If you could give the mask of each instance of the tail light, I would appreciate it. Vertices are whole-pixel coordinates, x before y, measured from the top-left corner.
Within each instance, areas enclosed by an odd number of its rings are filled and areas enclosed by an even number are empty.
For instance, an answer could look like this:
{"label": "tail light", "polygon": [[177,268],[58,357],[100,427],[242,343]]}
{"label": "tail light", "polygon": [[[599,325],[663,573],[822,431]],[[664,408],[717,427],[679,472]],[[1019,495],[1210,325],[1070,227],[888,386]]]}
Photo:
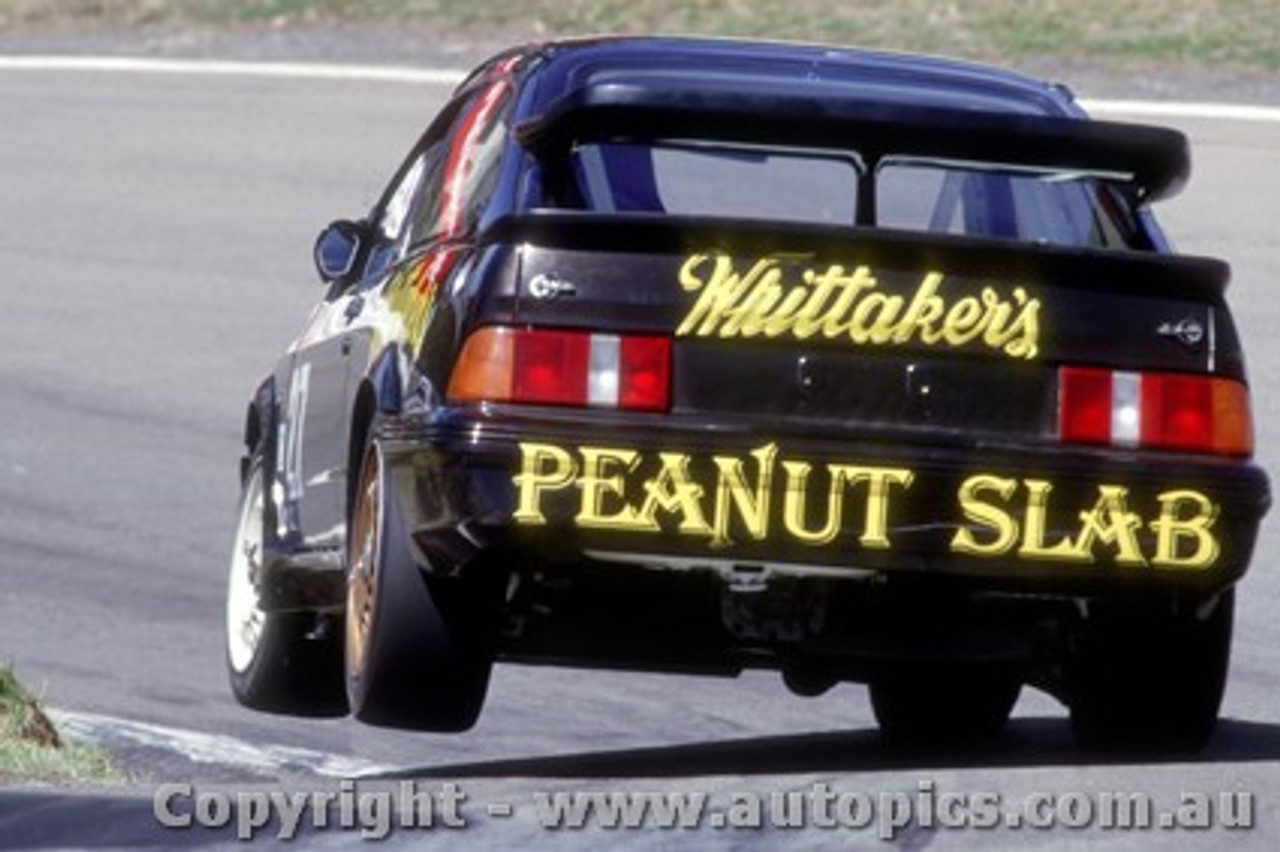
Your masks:
{"label": "tail light", "polygon": [[629,410],[662,411],[669,409],[670,363],[670,339],[664,336],[598,334],[578,331],[489,327],[480,330],[467,339],[452,374],[448,391],[449,399],[460,402],[507,402],[582,407],[620,408]]}
{"label": "tail light", "polygon": [[1211,376],[1130,372],[1080,367],[1061,367],[1059,373],[1059,439],[1065,443],[1084,443],[1234,455],[1250,455],[1253,450],[1252,422],[1247,388],[1239,381]]}

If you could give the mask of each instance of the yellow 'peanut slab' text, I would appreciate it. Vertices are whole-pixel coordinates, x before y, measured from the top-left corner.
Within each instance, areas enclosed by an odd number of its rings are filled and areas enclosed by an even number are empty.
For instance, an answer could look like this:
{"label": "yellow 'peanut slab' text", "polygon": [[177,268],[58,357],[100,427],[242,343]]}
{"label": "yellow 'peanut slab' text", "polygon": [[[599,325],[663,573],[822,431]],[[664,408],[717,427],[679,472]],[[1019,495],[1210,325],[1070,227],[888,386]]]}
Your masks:
{"label": "yellow 'peanut slab' text", "polygon": [[[783,459],[775,442],[741,455],[696,456],[685,453],[596,446],[567,447],[551,443],[521,442],[519,468],[513,479],[516,490],[515,522],[530,526],[548,525],[547,499],[555,494],[557,511],[573,515],[554,519],[581,529],[660,534],[669,532],[704,540],[711,549],[747,542],[785,541],[811,546],[857,547],[869,550],[893,550],[894,521],[912,498],[917,472],[904,467]],[[1136,511],[1128,487],[1104,482],[1093,487],[1092,504],[1073,513],[1053,503],[1054,483],[1042,478],[1012,478],[977,472],[958,483],[952,504],[938,503],[939,521],[955,527],[947,546],[952,554],[982,559],[1111,565],[1166,570],[1207,570],[1216,563],[1222,550],[1214,531],[1219,506],[1195,489],[1173,489],[1154,495],[1146,516]],[[1054,525],[1050,519],[1065,515],[1071,522]]]}

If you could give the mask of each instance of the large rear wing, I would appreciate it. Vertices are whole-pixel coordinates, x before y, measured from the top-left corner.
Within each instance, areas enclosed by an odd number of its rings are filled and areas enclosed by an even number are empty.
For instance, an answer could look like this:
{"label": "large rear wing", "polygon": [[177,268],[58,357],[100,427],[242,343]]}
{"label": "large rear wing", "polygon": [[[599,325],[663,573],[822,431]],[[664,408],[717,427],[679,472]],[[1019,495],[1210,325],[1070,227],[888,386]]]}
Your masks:
{"label": "large rear wing", "polygon": [[1143,201],[1172,197],[1184,186],[1190,171],[1189,143],[1182,133],[1168,128],[1095,120],[883,102],[842,94],[814,82],[811,94],[793,83],[759,78],[746,83],[701,77],[646,73],[641,81],[599,81],[580,86],[552,103],[546,111],[516,127],[517,140],[535,153],[548,153],[585,136],[599,134],[742,141],[750,143],[855,150],[871,167],[887,156],[921,157],[1083,174],[1130,184]]}

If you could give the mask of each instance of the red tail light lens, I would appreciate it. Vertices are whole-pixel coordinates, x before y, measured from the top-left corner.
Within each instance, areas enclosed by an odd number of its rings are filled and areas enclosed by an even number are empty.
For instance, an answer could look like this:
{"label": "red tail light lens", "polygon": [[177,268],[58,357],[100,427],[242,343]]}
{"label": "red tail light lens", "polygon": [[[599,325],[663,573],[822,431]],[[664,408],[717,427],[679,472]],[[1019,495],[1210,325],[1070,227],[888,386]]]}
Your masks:
{"label": "red tail light lens", "polygon": [[1074,367],[1063,367],[1060,371],[1059,393],[1060,437],[1063,442],[1074,443],[1096,443],[1107,444],[1111,443],[1112,391],[1111,372],[1106,370]]}
{"label": "red tail light lens", "polygon": [[620,408],[657,411],[666,410],[669,400],[670,374],[670,338],[655,336],[622,338],[620,345],[618,403]]}
{"label": "red tail light lens", "polygon": [[493,327],[480,330],[467,340],[452,373],[448,393],[450,399],[461,402],[491,401],[583,407],[623,408],[631,410],[664,411],[669,408],[670,366],[670,340],[663,336],[594,334],[586,332],[537,329],[516,329]]}
{"label": "red tail light lens", "polygon": [[1209,376],[1162,373],[1139,373],[1065,366],[1059,370],[1059,439],[1065,443],[1087,443],[1233,455],[1250,455],[1253,450],[1252,419],[1247,388],[1239,381]]}
{"label": "red tail light lens", "polygon": [[512,388],[512,399],[523,402],[556,405],[581,406],[586,404],[588,367],[590,352],[590,335],[571,333],[518,331],[515,336]]}
{"label": "red tail light lens", "polygon": [[1212,448],[1214,444],[1213,387],[1211,381],[1196,377],[1157,374],[1145,376],[1142,386],[1142,407],[1143,443],[1153,447],[1178,450],[1192,450]]}

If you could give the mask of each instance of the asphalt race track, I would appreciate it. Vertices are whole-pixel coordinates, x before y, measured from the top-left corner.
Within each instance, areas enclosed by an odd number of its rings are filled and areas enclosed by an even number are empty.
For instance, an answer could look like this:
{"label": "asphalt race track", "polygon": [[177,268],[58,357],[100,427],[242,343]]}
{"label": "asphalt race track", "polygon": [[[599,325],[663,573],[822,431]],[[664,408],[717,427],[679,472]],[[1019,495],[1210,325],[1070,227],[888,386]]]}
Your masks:
{"label": "asphalt race track", "polygon": [[[1233,666],[1220,732],[1206,755],[1185,764],[1092,763],[1070,744],[1064,711],[1048,697],[1026,692],[1005,739],[980,749],[941,753],[891,751],[876,735],[864,688],[844,685],[817,699],[794,698],[775,675],[753,674],[734,681],[499,666],[480,725],[459,737],[397,734],[341,721],[311,722],[253,714],[233,703],[223,670],[222,591],[237,492],[238,441],[246,399],[322,293],[310,263],[311,239],[329,219],[362,215],[446,93],[442,84],[77,71],[0,70],[0,580],[0,654],[56,708],[68,729],[111,745],[137,781],[129,790],[82,795],[46,790],[0,791],[0,848],[233,843],[225,833],[164,831],[153,820],[151,795],[160,783],[176,781],[234,789],[309,791],[334,788],[345,774],[379,771],[389,784],[412,778],[432,789],[456,780],[473,806],[469,828],[392,835],[434,848],[483,847],[629,848],[665,844],[686,848],[1059,848],[1072,843],[1128,848],[1280,847],[1280,533],[1268,523],[1239,599]],[[954,830],[920,821],[883,842],[874,828],[732,829],[549,832],[534,821],[530,796],[548,790],[704,792],[713,796],[814,790],[909,794],[917,803],[936,794],[994,792],[1010,803],[1044,792],[1071,799],[1108,792],[1149,794],[1161,807],[1177,806],[1182,792],[1247,792],[1255,796],[1252,831],[1046,829]],[[1163,223],[1183,250],[1224,256],[1235,266],[1232,300],[1249,353],[1260,459],[1280,474],[1280,122],[1170,118],[1192,135],[1197,166],[1187,193],[1162,207]],[[304,846],[360,845],[358,832],[318,832]],[[85,833],[87,813],[102,827]]]}

